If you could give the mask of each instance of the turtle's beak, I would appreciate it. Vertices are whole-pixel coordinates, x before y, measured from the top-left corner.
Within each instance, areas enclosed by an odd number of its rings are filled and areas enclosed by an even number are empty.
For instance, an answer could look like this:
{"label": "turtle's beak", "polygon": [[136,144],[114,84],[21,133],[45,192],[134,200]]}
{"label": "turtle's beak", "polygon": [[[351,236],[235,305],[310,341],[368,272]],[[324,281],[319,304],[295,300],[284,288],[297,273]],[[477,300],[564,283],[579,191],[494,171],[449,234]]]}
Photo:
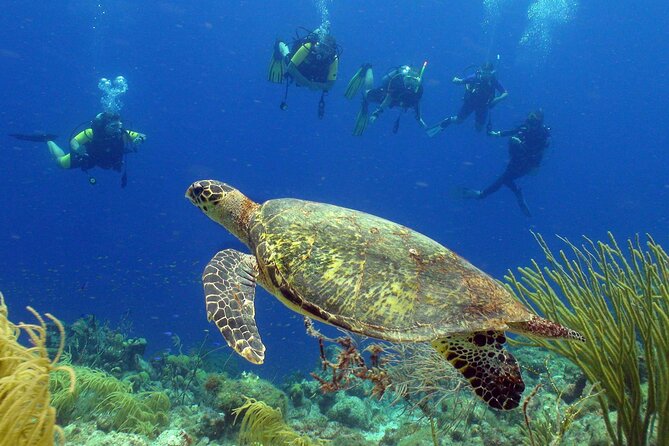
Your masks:
{"label": "turtle's beak", "polygon": [[185,194],[186,198],[188,198],[191,203],[197,206],[202,205],[202,194],[205,189],[204,181],[197,181],[190,185]]}

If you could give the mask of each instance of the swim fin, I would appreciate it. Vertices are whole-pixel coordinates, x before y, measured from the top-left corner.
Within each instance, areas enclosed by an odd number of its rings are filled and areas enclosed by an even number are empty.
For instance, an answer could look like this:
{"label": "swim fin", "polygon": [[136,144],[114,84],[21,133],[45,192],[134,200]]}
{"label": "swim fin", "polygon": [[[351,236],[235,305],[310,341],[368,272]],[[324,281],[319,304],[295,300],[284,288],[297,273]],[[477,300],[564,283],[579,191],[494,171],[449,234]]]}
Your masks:
{"label": "swim fin", "polygon": [[476,189],[467,188],[461,187],[463,188],[457,188],[455,191],[456,195],[460,198],[469,199],[473,199],[480,198],[481,194],[481,191]]}
{"label": "swim fin", "polygon": [[450,118],[446,118],[437,124],[426,129],[426,132],[429,137],[433,137],[437,135],[447,128],[450,124],[451,123],[451,119]]}
{"label": "swim fin", "polygon": [[283,83],[284,79],[285,69],[284,57],[281,51],[281,47],[282,41],[277,40],[274,46],[274,50],[270,62],[268,72],[268,81],[275,83]]}
{"label": "swim fin", "polygon": [[55,140],[58,136],[53,134],[43,133],[39,133],[25,134],[21,134],[13,133],[8,135],[20,140],[36,142],[44,142],[51,141]]}
{"label": "swim fin", "polygon": [[363,133],[367,126],[369,120],[367,103],[363,101],[363,104],[356,118],[354,129],[352,134],[355,136],[359,136]]}
{"label": "swim fin", "polygon": [[368,63],[362,65],[351,79],[348,84],[345,91],[345,97],[349,99],[353,99],[363,85],[364,84],[369,84],[365,86],[368,89],[372,87],[373,82],[372,65]]}
{"label": "swim fin", "polygon": [[518,188],[514,193],[516,197],[517,201],[518,204],[521,210],[526,217],[532,217],[532,215],[528,206],[523,196],[522,192],[520,188]]}

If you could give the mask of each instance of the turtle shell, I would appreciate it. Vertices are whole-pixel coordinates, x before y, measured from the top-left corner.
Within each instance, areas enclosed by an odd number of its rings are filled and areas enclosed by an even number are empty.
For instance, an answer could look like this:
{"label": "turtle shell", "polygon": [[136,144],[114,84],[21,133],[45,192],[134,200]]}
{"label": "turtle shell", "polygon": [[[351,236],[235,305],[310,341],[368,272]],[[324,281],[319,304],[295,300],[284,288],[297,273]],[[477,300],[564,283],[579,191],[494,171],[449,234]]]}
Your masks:
{"label": "turtle shell", "polygon": [[366,213],[331,205],[293,199],[278,199],[265,202],[258,211],[250,225],[250,246],[257,258],[260,270],[260,282],[292,309],[312,317],[357,333],[385,340],[415,342],[433,340],[449,334],[489,330],[506,330],[508,322],[526,321],[532,317],[531,313],[495,280],[434,240],[403,226]]}

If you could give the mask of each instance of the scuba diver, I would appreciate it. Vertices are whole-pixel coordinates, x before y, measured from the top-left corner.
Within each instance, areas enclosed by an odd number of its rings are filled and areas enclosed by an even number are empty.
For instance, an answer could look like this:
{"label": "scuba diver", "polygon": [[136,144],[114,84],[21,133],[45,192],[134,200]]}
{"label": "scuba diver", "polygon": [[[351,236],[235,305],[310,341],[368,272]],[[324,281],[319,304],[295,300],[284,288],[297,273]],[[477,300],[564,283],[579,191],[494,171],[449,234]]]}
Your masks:
{"label": "scuba diver", "polygon": [[540,109],[529,113],[524,123],[514,129],[503,131],[489,131],[488,135],[498,137],[510,137],[508,143],[509,161],[505,170],[499,178],[483,190],[469,189],[461,189],[462,198],[470,198],[483,199],[499,190],[502,186],[506,186],[513,192],[522,211],[526,216],[531,217],[530,211],[525,201],[520,188],[515,184],[515,180],[524,176],[538,169],[543,158],[546,150],[550,143],[550,128],[544,125],[544,112]]}
{"label": "scuba diver", "polygon": [[[70,140],[70,153],[65,153],[54,141],[56,135],[48,134],[12,134],[11,136],[22,140],[46,142],[49,150],[59,167],[66,169],[78,168],[87,173],[89,169],[97,166],[103,169],[112,169],[119,172],[123,171],[121,183],[122,188],[126,186],[127,180],[125,154],[137,151],[138,146],[146,140],[146,135],[125,129],[118,113],[101,112],[91,122],[91,126],[80,132]],[[89,183],[96,184],[95,178],[89,175]]]}
{"label": "scuba diver", "polygon": [[[414,109],[416,119],[422,127],[427,127],[421,116],[420,102],[423,92],[422,78],[427,65],[426,60],[419,70],[407,65],[403,65],[392,69],[383,77],[379,88],[373,88],[373,74],[371,64],[363,64],[350,81],[346,88],[345,95],[348,99],[352,99],[363,86],[362,106],[357,116],[353,132],[355,136],[361,135],[369,123],[374,123],[386,108],[400,107],[404,113],[410,108]],[[368,116],[368,107],[370,102],[379,104],[377,108]],[[393,128],[393,133],[397,133],[401,115],[396,118]]]}
{"label": "scuba diver", "polygon": [[452,116],[427,129],[427,132],[430,137],[434,137],[453,123],[460,124],[464,122],[474,111],[475,115],[475,127],[478,132],[482,131],[487,119],[490,128],[489,112],[495,105],[507,97],[508,93],[497,79],[494,65],[490,62],[486,62],[479,67],[476,72],[463,78],[455,76],[451,81],[456,84],[463,84],[465,88],[463,103],[457,115]]}
{"label": "scuba diver", "polygon": [[286,83],[286,88],[283,100],[280,105],[281,110],[287,110],[287,97],[289,85],[293,82],[298,86],[305,86],[312,90],[321,90],[321,95],[318,107],[318,117],[322,119],[324,115],[325,105],[324,98],[335,83],[337,77],[339,60],[341,49],[337,44],[335,38],[331,36],[326,28],[319,28],[314,31],[308,31],[306,35],[300,36],[298,31],[291,47],[283,41],[276,41],[268,72],[268,81],[275,83]]}

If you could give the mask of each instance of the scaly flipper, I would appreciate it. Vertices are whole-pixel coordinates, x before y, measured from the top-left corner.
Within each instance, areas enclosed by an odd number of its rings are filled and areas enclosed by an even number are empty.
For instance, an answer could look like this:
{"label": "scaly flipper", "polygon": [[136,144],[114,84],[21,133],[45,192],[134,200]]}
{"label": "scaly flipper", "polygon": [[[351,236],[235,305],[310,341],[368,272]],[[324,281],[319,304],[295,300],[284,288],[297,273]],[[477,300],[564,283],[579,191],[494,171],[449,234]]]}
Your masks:
{"label": "scaly flipper", "polygon": [[372,87],[373,80],[371,68],[371,64],[363,64],[354,75],[349,82],[347,86],[344,94],[346,98],[353,99],[360,89],[363,84],[369,84],[364,87],[368,89]]}
{"label": "scaly flipper", "polygon": [[566,327],[560,324],[540,317],[535,315],[529,321],[521,322],[509,322],[510,331],[526,335],[548,338],[554,338],[571,339],[586,342],[585,336],[575,330]]}
{"label": "scaly flipper", "polygon": [[496,331],[487,331],[468,334],[448,336],[432,342],[433,347],[453,365],[468,381],[476,394],[492,408],[503,410],[509,410],[518,407],[525,386],[521,376],[520,369],[514,357],[502,347],[506,340],[504,333]]}
{"label": "scaly flipper", "polygon": [[229,249],[218,252],[206,266],[202,276],[208,320],[213,320],[228,344],[243,357],[254,364],[263,364],[265,348],[260,338],[254,318],[255,314],[254,302],[256,279],[258,272],[258,268],[255,257],[233,250]]}

